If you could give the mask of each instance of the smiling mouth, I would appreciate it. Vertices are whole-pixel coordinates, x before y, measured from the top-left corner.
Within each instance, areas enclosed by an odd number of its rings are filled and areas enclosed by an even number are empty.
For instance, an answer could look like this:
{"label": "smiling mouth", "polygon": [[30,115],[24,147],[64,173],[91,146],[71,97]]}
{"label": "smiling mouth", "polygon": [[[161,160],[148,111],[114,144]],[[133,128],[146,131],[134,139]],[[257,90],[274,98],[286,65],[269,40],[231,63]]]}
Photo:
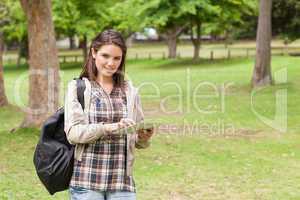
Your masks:
{"label": "smiling mouth", "polygon": [[104,67],[105,70],[113,72],[115,69],[111,69],[111,68]]}

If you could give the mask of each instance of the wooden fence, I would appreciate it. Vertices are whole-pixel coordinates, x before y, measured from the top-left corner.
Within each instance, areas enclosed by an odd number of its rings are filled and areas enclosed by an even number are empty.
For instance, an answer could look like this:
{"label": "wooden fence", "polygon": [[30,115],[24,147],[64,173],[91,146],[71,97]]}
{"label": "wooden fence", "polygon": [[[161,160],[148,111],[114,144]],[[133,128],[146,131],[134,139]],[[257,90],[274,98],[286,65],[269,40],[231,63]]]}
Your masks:
{"label": "wooden fence", "polygon": [[[200,58],[208,59],[212,60],[219,59],[229,59],[233,58],[242,57],[248,58],[256,55],[256,48],[230,48],[226,49],[200,49]],[[127,58],[136,60],[143,59],[149,59],[147,60],[156,59],[167,59],[169,54],[165,51],[150,51],[148,52],[130,52],[127,54]],[[300,47],[294,47],[284,48],[280,47],[276,48],[272,48],[272,55],[300,55]],[[58,57],[62,63],[71,62],[83,61],[83,57],[80,55],[62,55]],[[186,52],[182,50],[177,50],[177,58],[192,58],[193,52],[190,51]]]}
{"label": "wooden fence", "polygon": [[[243,48],[211,49],[207,49],[203,48],[205,49],[200,49],[200,58],[213,60],[218,59],[228,59],[241,57],[247,58],[255,56],[256,52],[255,48]],[[133,59],[137,60],[141,59],[145,59],[149,60],[154,59],[167,59],[168,55],[167,51],[150,51],[148,52],[129,52],[127,56],[128,59]],[[300,47],[287,47],[289,48],[281,47],[273,47],[272,50],[272,55],[280,55],[284,56],[285,55],[300,56]],[[83,62],[83,56],[78,54],[76,55],[59,55],[59,59],[60,63]],[[177,58],[192,58],[193,54],[193,51],[189,50],[190,51],[178,50],[177,53]],[[4,61],[10,63],[16,63],[16,58],[10,58],[12,57],[4,59]]]}

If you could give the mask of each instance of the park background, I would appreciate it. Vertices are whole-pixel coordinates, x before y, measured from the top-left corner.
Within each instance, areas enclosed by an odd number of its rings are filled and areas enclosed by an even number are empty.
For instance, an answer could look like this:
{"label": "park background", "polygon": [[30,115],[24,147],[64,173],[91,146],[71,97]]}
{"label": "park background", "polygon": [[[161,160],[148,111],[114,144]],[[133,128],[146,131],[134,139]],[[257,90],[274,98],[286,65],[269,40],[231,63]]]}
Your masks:
{"label": "park background", "polygon": [[[73,0],[23,0],[19,1],[1,0],[0,5],[0,150],[0,199],[68,199],[68,192],[61,192],[52,197],[46,191],[36,175],[32,160],[34,150],[40,135],[40,126],[44,120],[63,104],[65,90],[68,82],[79,75],[88,51],[90,41],[100,31],[110,28],[120,31],[124,36],[128,45],[128,51],[126,67],[127,77],[139,87],[147,120],[159,124],[150,148],[137,151],[134,176],[136,182],[138,199],[146,200],[161,199],[205,199],[209,200],[226,199],[292,199],[300,199],[300,106],[300,69],[300,2],[296,0],[180,0],[113,0],[109,1]],[[29,112],[39,108],[45,108],[44,112]]]}

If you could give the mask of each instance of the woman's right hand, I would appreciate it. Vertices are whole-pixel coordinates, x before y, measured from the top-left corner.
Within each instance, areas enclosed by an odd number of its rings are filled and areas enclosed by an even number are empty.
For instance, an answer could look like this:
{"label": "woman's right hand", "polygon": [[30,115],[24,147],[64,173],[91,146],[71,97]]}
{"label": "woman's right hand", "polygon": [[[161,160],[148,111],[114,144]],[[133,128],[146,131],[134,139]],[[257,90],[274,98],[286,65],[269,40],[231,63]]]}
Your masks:
{"label": "woman's right hand", "polygon": [[111,134],[112,132],[117,130],[121,128],[120,122],[116,122],[118,123],[105,124],[104,127],[105,125],[105,131],[107,134]]}

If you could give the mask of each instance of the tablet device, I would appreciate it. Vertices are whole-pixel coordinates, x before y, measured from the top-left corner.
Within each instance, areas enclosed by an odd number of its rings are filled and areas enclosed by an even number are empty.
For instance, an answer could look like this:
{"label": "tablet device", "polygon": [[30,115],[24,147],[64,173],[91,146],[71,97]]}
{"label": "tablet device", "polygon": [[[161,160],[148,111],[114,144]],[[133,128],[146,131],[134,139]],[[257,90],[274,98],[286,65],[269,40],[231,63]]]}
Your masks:
{"label": "tablet device", "polygon": [[154,124],[153,123],[149,123],[141,122],[142,123],[138,123],[134,125],[122,128],[112,132],[114,134],[131,134],[135,133],[140,130],[142,129],[146,130],[144,129],[150,129],[154,128]]}

